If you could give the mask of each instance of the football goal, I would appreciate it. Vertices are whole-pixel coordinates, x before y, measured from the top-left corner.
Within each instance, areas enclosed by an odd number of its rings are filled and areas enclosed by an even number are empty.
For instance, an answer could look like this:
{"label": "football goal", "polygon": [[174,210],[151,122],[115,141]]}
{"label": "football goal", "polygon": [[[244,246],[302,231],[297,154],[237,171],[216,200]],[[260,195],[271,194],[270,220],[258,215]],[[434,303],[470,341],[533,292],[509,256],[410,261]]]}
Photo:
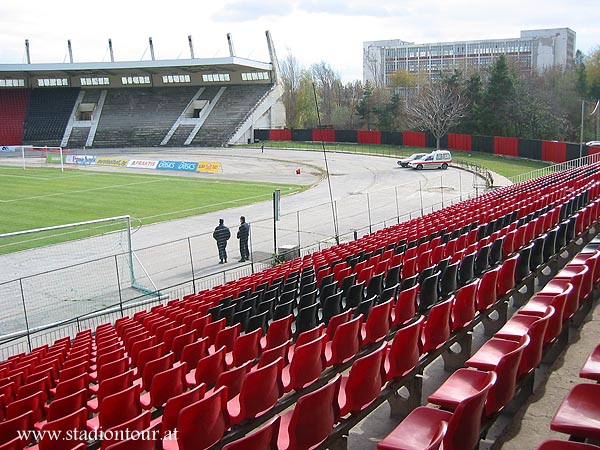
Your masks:
{"label": "football goal", "polygon": [[1,334],[19,332],[26,329],[33,329],[83,316],[107,308],[118,308],[128,301],[149,295],[157,295],[156,287],[133,251],[131,242],[132,230],[132,220],[130,216],[120,216],[65,225],[10,233],[0,235],[0,300],[3,312],[0,322]]}

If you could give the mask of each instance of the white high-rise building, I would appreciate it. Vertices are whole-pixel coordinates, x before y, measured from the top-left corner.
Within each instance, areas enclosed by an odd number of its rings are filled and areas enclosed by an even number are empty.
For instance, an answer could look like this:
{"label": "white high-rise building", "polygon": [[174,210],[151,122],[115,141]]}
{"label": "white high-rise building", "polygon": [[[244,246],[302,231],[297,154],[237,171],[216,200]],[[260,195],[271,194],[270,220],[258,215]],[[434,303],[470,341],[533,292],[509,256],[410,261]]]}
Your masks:
{"label": "white high-rise building", "polygon": [[558,66],[568,69],[572,68],[574,63],[576,33],[568,28],[557,28],[553,29],[529,30],[521,31],[519,38],[417,44],[399,40],[363,41],[363,81],[369,80],[378,85],[387,85],[389,75],[397,71],[404,71],[415,74],[420,73],[432,78],[438,77],[444,73],[451,73],[457,70],[479,69],[491,66],[496,56],[503,54],[515,61],[525,70],[543,72],[547,67]]}

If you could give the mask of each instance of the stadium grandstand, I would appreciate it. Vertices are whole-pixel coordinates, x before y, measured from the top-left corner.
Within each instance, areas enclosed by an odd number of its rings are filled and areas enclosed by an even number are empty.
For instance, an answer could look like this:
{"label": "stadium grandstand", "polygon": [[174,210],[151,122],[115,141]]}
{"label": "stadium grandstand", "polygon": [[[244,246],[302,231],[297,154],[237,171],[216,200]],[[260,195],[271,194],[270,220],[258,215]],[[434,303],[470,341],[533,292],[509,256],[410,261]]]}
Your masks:
{"label": "stadium grandstand", "polygon": [[190,41],[191,59],[127,62],[39,64],[0,64],[0,142],[1,146],[36,145],[59,146],[69,148],[96,147],[108,148],[139,147],[221,146],[252,140],[254,128],[277,128],[285,125],[285,111],[281,99],[283,91],[280,84],[278,63],[271,36],[267,30],[266,35],[271,60],[267,63],[235,57],[233,45],[229,46],[231,56],[211,59],[193,57],[193,49]]}

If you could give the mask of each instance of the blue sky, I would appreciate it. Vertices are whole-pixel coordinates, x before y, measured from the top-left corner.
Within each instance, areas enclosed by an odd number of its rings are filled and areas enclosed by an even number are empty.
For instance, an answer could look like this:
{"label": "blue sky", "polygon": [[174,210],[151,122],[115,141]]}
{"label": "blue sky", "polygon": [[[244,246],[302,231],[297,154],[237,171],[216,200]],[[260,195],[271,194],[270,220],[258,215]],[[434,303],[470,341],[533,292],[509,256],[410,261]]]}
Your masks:
{"label": "blue sky", "polygon": [[362,79],[362,41],[398,39],[419,43],[518,37],[520,30],[569,27],[577,33],[577,48],[587,53],[600,45],[600,8],[596,0],[580,0],[572,2],[545,0],[489,2],[469,0],[407,0],[403,1],[329,0],[316,1],[272,0],[242,0],[158,2],[121,1],[75,2],[63,0],[41,1],[3,0],[0,4],[0,64],[19,64],[25,62],[24,41],[29,38],[32,63],[68,62],[67,39],[72,41],[74,61],[109,61],[108,38],[112,39],[116,61],[137,61],[150,58],[147,39],[152,36],[157,59],[189,58],[188,35],[192,35],[196,57],[212,58],[229,55],[226,34],[231,32],[237,56],[262,61],[269,61],[264,30],[271,30],[279,59],[292,53],[304,67],[323,61],[329,63],[340,75],[343,81]]}

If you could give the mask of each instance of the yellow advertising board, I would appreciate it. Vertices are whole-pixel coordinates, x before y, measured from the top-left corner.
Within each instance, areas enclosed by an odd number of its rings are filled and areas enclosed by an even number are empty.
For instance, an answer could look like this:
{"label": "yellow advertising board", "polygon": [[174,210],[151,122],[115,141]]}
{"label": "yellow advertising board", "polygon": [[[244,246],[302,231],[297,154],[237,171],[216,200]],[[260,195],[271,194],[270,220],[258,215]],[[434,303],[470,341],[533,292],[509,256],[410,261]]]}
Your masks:
{"label": "yellow advertising board", "polygon": [[218,162],[198,162],[198,165],[197,172],[202,172],[217,173],[221,171],[221,164]]}
{"label": "yellow advertising board", "polygon": [[126,167],[129,161],[128,159],[123,159],[107,157],[100,157],[96,159],[96,165],[110,166],[119,167]]}

